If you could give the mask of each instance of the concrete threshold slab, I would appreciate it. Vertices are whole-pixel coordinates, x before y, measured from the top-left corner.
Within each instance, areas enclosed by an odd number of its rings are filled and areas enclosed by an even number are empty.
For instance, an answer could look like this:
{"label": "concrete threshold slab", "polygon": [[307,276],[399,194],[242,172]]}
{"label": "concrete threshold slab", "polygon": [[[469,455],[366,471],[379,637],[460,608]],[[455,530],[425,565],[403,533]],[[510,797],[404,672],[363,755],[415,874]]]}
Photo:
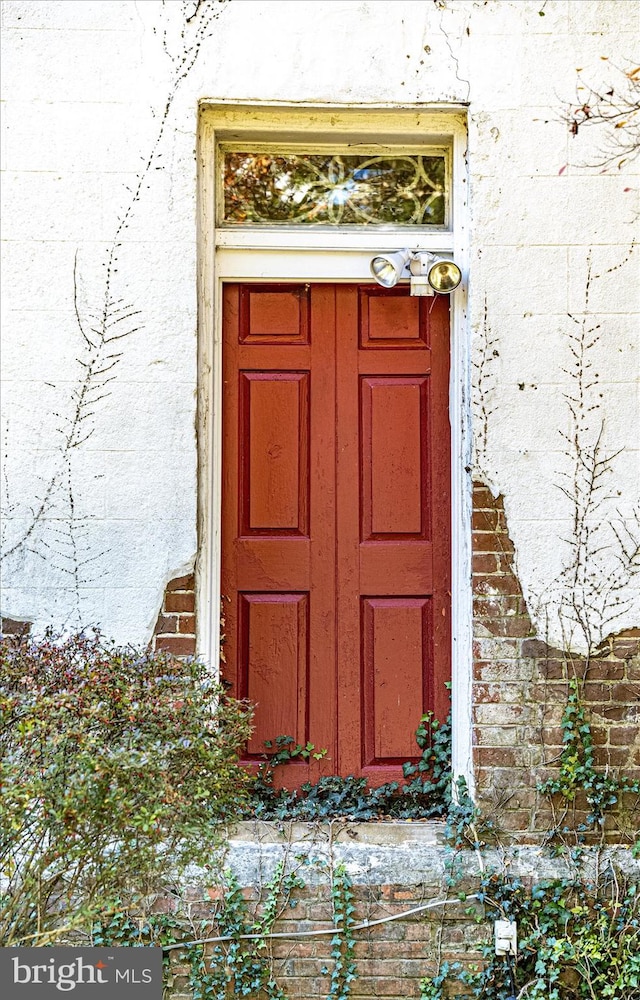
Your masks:
{"label": "concrete threshold slab", "polygon": [[316,842],[389,846],[407,846],[412,843],[427,846],[442,846],[445,842],[445,825],[443,821],[380,821],[356,822],[343,819],[336,819],[329,822],[274,821],[254,820],[240,821],[229,829],[229,841],[233,844],[247,843],[274,844]]}

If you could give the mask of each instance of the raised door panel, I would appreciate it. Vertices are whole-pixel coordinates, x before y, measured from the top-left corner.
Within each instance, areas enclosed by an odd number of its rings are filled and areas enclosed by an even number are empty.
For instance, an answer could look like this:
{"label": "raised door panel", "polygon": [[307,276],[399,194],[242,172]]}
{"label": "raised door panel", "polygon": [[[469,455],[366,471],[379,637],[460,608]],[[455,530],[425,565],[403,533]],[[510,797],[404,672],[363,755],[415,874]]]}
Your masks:
{"label": "raised door panel", "polygon": [[364,767],[394,764],[398,766],[416,756],[415,730],[420,717],[432,704],[431,617],[431,598],[362,598],[363,684],[363,719]]}
{"label": "raised door panel", "polygon": [[244,285],[239,288],[239,339],[242,344],[282,345],[309,344],[309,317],[310,305],[309,286],[289,285]]}
{"label": "raised door panel", "polygon": [[309,373],[275,372],[240,372],[240,530],[242,535],[308,535],[309,447]]}
{"label": "raised door panel", "polygon": [[406,285],[391,289],[386,289],[376,286],[361,286],[358,290],[359,316],[359,341],[361,350],[396,350],[402,348],[429,350],[428,327],[425,321],[426,305],[423,298],[408,296]]}
{"label": "raised door panel", "polygon": [[361,377],[360,384],[362,422],[361,445],[362,541],[402,538],[424,539],[428,518],[427,440],[427,376],[422,376]]}
{"label": "raised door panel", "polygon": [[306,743],[308,738],[307,695],[309,686],[308,669],[308,595],[275,593],[239,595],[238,695],[255,705],[254,729],[247,748],[249,754],[263,754],[265,740],[272,740],[278,735],[291,735],[298,743]]}

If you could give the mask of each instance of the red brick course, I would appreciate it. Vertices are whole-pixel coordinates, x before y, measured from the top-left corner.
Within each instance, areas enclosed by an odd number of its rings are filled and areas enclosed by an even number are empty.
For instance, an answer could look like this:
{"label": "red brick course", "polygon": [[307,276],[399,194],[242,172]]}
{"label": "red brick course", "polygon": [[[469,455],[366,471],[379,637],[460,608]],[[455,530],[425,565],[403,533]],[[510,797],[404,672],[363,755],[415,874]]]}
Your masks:
{"label": "red brick course", "polygon": [[[472,963],[478,961],[482,943],[486,941],[487,928],[474,924],[461,908],[450,908],[445,914],[439,910],[425,911],[354,932],[356,962],[358,977],[351,985],[350,1000],[368,1000],[379,996],[388,1000],[409,1000],[420,997],[420,978],[437,973],[438,958]],[[273,956],[272,967],[277,980],[293,1000],[327,1000],[333,967],[331,934],[321,936],[272,940],[267,951]],[[440,898],[441,888],[435,885],[429,886],[370,885],[353,887],[354,923],[400,915],[432,898]],[[295,890],[295,908],[285,908],[273,929],[278,932],[329,929],[334,922],[326,885]],[[188,996],[186,985],[187,970],[181,964],[179,954],[175,952],[171,955],[174,983],[171,995],[173,1000]],[[255,894],[248,899],[251,909],[258,904]],[[213,922],[204,933],[217,933]]]}
{"label": "red brick course", "polygon": [[31,627],[31,622],[14,620],[10,618],[0,618],[0,634],[4,637],[11,637],[17,639],[25,637],[29,634]]}
{"label": "red brick course", "polygon": [[162,607],[157,620],[151,646],[156,650],[163,650],[178,656],[195,656],[196,650],[195,585],[194,574],[173,579],[168,583],[164,594]]}

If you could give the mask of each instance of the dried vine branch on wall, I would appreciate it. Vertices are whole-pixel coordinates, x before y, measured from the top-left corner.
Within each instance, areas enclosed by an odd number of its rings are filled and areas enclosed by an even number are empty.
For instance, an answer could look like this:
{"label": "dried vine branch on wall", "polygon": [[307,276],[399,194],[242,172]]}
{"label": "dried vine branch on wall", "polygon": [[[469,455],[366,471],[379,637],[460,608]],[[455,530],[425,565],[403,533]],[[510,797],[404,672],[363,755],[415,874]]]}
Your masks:
{"label": "dried vine branch on wall", "polygon": [[489,320],[487,298],[485,294],[482,326],[479,332],[477,348],[472,361],[473,379],[472,412],[476,428],[475,439],[475,453],[478,475],[484,482],[489,480],[487,461],[490,419],[495,410],[495,395],[496,383],[495,362],[499,355],[498,345],[499,337],[493,330]]}
{"label": "dried vine branch on wall", "polygon": [[[161,168],[157,163],[174,101],[182,84],[195,65],[203,43],[212,33],[214,24],[228,0],[198,0],[180,3],[180,18],[176,19],[174,5],[162,4],[163,26],[155,31],[161,34],[163,48],[172,65],[171,82],[155,136],[120,215],[106,253],[100,285],[86,292],[79,252],[75,254],[73,274],[73,311],[83,350],[77,360],[80,371],[65,408],[62,404],[53,415],[59,422],[57,429],[60,440],[53,469],[30,506],[30,514],[19,536],[6,544],[1,556],[3,560],[22,557],[28,553],[36,555],[67,577],[74,599],[74,618],[81,623],[80,587],[91,581],[91,567],[106,554],[106,550],[92,551],[89,535],[89,517],[80,514],[75,480],[75,456],[94,433],[100,406],[109,395],[124,355],[124,342],[144,327],[142,314],[126,290],[127,279],[118,272],[122,262],[123,239],[145,191],[150,185],[153,170]],[[18,509],[11,502],[9,483],[5,480],[3,488],[7,516]],[[123,284],[126,291],[121,296],[118,290]]]}
{"label": "dried vine branch on wall", "polygon": [[[563,649],[583,648],[594,653],[602,641],[617,630],[632,608],[632,582],[640,576],[640,511],[630,512],[620,510],[619,495],[613,488],[613,473],[623,460],[623,448],[606,447],[604,404],[605,389],[596,362],[596,351],[601,341],[601,323],[591,307],[594,284],[627,267],[638,247],[632,243],[627,253],[615,265],[596,274],[590,250],[587,255],[583,304],[579,314],[568,314],[573,327],[567,337],[568,359],[563,371],[569,382],[563,395],[568,414],[567,428],[558,430],[563,440],[564,468],[557,470],[557,487],[564,498],[567,527],[564,539],[564,554],[560,571],[537,593],[529,594],[531,611],[540,624],[539,631],[549,642],[549,636],[561,634]],[[472,408],[475,431],[475,462],[479,479],[488,484],[491,480],[488,458],[492,421],[496,408],[496,361],[499,357],[499,337],[492,327],[486,298],[472,362],[473,378]]]}
{"label": "dried vine branch on wall", "polygon": [[568,467],[559,474],[558,487],[568,503],[571,530],[565,541],[567,551],[561,571],[539,598],[539,610],[548,620],[557,615],[567,651],[577,645],[586,649],[589,657],[607,636],[614,632],[631,607],[630,584],[640,573],[640,510],[627,517],[615,506],[617,497],[611,486],[611,477],[617,461],[625,449],[607,449],[604,444],[605,416],[602,410],[603,388],[594,360],[594,351],[601,338],[601,325],[592,314],[590,300],[593,282],[626,265],[634,250],[633,244],[624,260],[601,274],[594,274],[591,251],[587,255],[583,312],[578,316],[568,314],[575,327],[568,337],[570,360],[564,371],[570,381],[564,396],[569,414],[569,431],[561,431]]}

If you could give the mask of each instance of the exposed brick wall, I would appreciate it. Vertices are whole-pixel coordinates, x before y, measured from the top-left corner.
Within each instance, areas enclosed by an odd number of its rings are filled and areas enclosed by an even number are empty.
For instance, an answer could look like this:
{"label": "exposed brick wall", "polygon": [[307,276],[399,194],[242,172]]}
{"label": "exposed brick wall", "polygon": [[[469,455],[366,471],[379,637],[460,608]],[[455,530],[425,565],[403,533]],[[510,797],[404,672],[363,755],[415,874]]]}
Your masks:
{"label": "exposed brick wall", "polygon": [[0,635],[3,637],[10,637],[18,639],[22,638],[28,635],[30,631],[32,622],[26,621],[20,621],[4,617],[0,619]]}
{"label": "exposed brick wall", "polygon": [[[350,1000],[370,1000],[373,996],[388,1000],[409,1000],[420,996],[420,978],[437,973],[437,959],[473,964],[480,958],[480,946],[487,939],[487,927],[476,925],[465,913],[465,907],[449,907],[445,916],[440,909],[422,912],[354,932],[358,978],[351,985]],[[315,937],[274,940],[270,945],[276,978],[293,1000],[326,1000],[334,965],[331,955],[331,934]],[[355,923],[399,915],[434,898],[442,898],[442,887],[423,886],[378,885],[353,887]],[[285,909],[275,928],[279,932],[325,929],[333,925],[331,905],[326,888],[310,886],[295,892],[296,907]],[[172,1000],[190,997],[186,987],[188,970],[181,962],[178,952],[172,952]],[[193,909],[190,917],[195,920],[211,918],[211,904],[201,904]],[[251,909],[257,904],[257,897],[253,888],[243,892]],[[213,924],[210,933],[217,933]]]}
{"label": "exposed brick wall", "polygon": [[[533,637],[531,623],[513,567],[513,546],[509,538],[501,496],[495,499],[485,486],[474,486],[473,543],[474,639],[474,748],[477,783],[483,806],[500,817],[506,829],[536,837],[548,829],[552,819],[548,804],[536,792],[536,784],[554,774],[553,765],[562,747],[561,719],[571,677],[585,677],[583,693],[596,745],[596,763],[623,770],[627,776],[640,778],[640,630],[636,629],[612,638],[589,661],[566,654]],[[616,818],[612,818],[609,829],[614,840],[618,831]],[[585,817],[580,815],[582,803],[577,802],[578,822]]]}
{"label": "exposed brick wall", "polygon": [[179,656],[195,656],[196,650],[195,585],[195,579],[193,573],[171,580],[165,590],[162,607],[155,626],[152,644],[154,649],[167,651]]}

